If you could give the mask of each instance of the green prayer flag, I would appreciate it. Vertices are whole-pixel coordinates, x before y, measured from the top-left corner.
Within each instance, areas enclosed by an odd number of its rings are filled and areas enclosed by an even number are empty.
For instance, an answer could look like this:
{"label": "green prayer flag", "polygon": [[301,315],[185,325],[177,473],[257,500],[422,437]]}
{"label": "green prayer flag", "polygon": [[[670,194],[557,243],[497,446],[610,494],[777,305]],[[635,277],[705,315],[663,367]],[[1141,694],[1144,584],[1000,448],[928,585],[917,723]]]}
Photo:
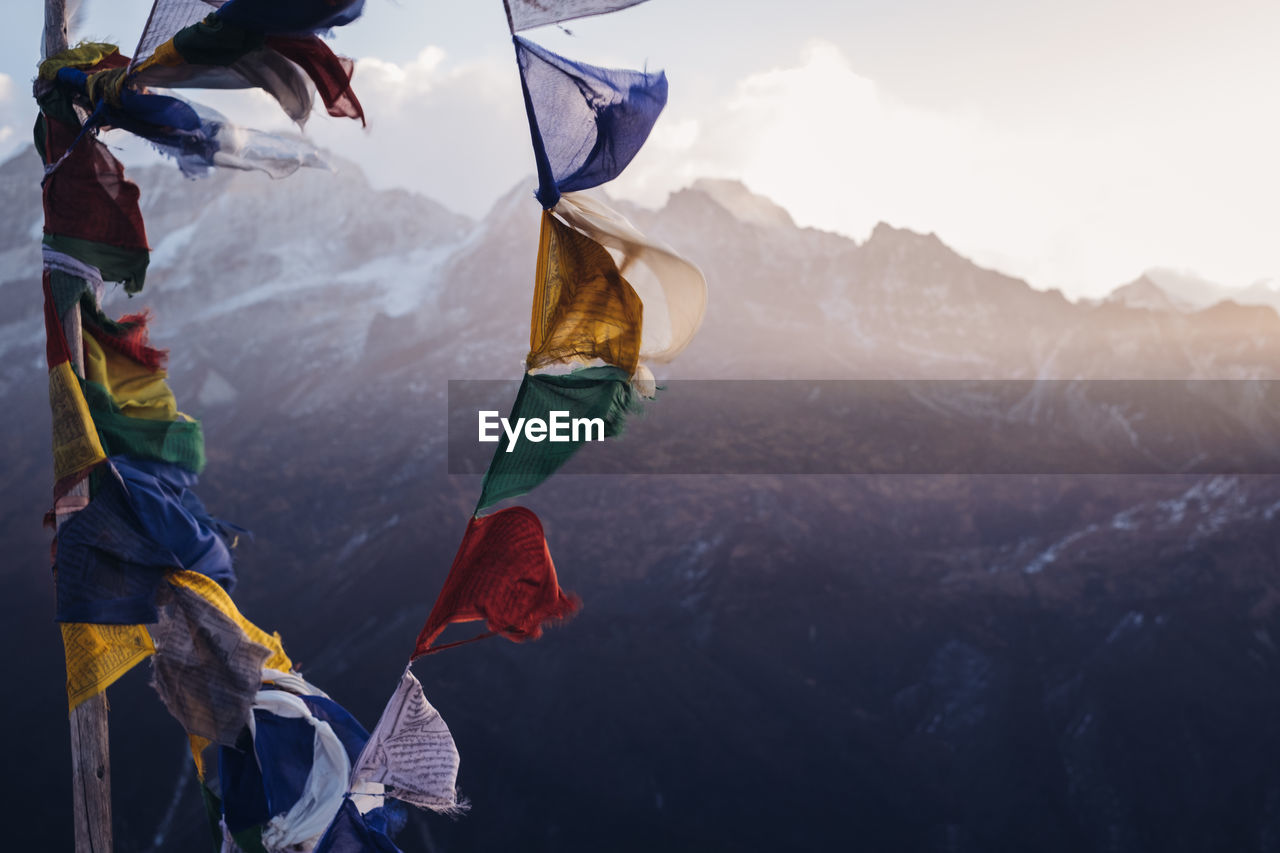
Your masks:
{"label": "green prayer flag", "polygon": [[[525,374],[511,414],[507,419],[510,429],[519,431],[512,445],[505,428],[499,427],[498,444],[484,479],[477,513],[505,499],[525,494],[543,482],[566,462],[589,440],[621,435],[627,414],[641,410],[640,397],[631,386],[629,373],[616,367],[606,366],[582,369],[565,375]],[[520,427],[538,419],[549,425],[553,412],[568,412],[561,422],[577,420],[602,421],[602,430],[565,428],[566,441],[553,441],[549,434],[540,440],[533,439]]]}
{"label": "green prayer flag", "polygon": [[109,456],[125,455],[171,463],[200,474],[206,462],[202,430],[200,422],[182,415],[176,420],[159,420],[131,417],[125,414],[106,388],[98,383],[82,380],[81,385],[93,421],[104,449]]}
{"label": "green prayer flag", "polygon": [[98,268],[104,281],[123,281],[126,292],[132,295],[142,291],[151,254],[147,250],[123,248],[96,241],[62,235],[45,234],[43,238],[44,245]]}

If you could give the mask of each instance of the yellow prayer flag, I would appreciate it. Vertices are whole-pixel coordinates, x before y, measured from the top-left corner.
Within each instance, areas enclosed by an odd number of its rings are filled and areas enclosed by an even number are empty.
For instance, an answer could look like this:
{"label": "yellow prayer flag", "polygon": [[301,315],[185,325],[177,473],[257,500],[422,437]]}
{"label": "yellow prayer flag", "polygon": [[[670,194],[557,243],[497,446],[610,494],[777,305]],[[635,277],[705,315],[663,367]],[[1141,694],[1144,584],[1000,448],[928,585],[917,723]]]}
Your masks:
{"label": "yellow prayer flag", "polygon": [[156,651],[147,629],[141,625],[104,625],[84,623],[61,623],[66,662],[69,711],[75,709],[79,704],[103,691],[133,667]]}
{"label": "yellow prayer flag", "polygon": [[681,352],[691,341],[702,321],[706,306],[707,294],[705,277],[696,266],[661,243],[645,236],[619,213],[588,193],[570,192],[563,195],[552,211],[573,229],[606,249],[615,260],[619,269],[644,305],[644,329],[639,356],[647,362],[668,362]]}
{"label": "yellow prayer flag", "polygon": [[86,380],[102,386],[106,389],[126,416],[144,419],[173,421],[179,417],[175,398],[166,381],[167,370],[154,370],[108,347],[102,347],[86,329],[84,335]]}
{"label": "yellow prayer flag", "polygon": [[269,634],[251,622],[242,615],[228,594],[215,581],[204,575],[189,571],[178,571],[169,576],[170,582],[189,589],[207,601],[238,625],[251,641],[267,648],[272,653],[262,666],[288,673],[292,668],[292,662],[284,651],[281,638],[278,632]]}
{"label": "yellow prayer flag", "polygon": [[205,782],[207,770],[204,759],[204,750],[214,742],[209,739],[196,734],[189,734],[188,737],[190,749],[197,772],[198,777],[201,782]]}
{"label": "yellow prayer flag", "polygon": [[49,371],[49,397],[52,414],[52,430],[55,479],[59,481],[83,471],[103,461],[106,457],[76,375],[70,362],[63,361]]}
{"label": "yellow prayer flag", "polygon": [[643,304],[606,249],[587,236],[564,224],[555,215],[544,211],[537,264],[530,337],[530,352],[525,363],[529,370],[555,363],[577,362],[589,364],[597,359],[632,374],[636,371],[640,353]]}

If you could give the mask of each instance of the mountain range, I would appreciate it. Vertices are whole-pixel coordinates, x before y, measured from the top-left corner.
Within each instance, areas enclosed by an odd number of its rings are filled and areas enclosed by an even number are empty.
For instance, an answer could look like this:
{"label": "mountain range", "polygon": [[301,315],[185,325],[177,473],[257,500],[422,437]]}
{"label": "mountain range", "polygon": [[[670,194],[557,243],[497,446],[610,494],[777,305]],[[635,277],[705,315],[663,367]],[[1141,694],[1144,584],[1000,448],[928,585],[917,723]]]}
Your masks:
{"label": "mountain range", "polygon": [[[558,475],[523,501],[542,517],[563,586],[583,596],[584,612],[533,645],[482,642],[422,661],[414,669],[450,726],[462,755],[461,789],[474,806],[460,821],[413,814],[398,840],[405,851],[572,850],[1176,851],[1280,849],[1280,583],[1280,479],[1249,473],[789,476],[785,475]],[[280,182],[244,173],[191,182],[160,166],[137,171],[154,258],[143,295],[108,294],[109,311],[152,309],[154,343],[171,348],[170,379],[182,409],[204,420],[209,462],[199,491],[212,511],[255,532],[238,550],[238,604],[255,623],[280,632],[305,674],[372,727],[442,582],[479,490],[479,477],[448,474],[448,380],[519,378],[526,345],[539,209],[524,181],[476,222],[417,194],[374,190],[351,163],[332,173],[306,170]],[[1088,390],[1107,380],[1275,380],[1280,369],[1280,315],[1269,305],[1194,301],[1153,273],[1097,302],[1075,302],[967,261],[937,237],[881,225],[863,242],[795,225],[785,210],[730,181],[698,181],[655,211],[617,203],[637,225],[701,265],[711,296],[700,336],[659,380],[1063,380],[1087,389],[1070,408],[1040,414],[1045,424],[1088,438],[1113,405]],[[39,161],[29,151],[0,166],[0,289],[10,313],[0,327],[2,604],[11,664],[11,775],[4,790],[13,843],[23,849],[69,848],[69,769],[61,659],[42,518],[52,480],[39,290]],[[110,691],[117,851],[195,850],[205,843],[202,809],[182,734],[146,684],[145,664]],[[1207,399],[1186,413],[1123,412],[1141,447],[1165,418],[1215,424],[1203,435],[1275,435],[1267,396],[1244,421],[1229,420]]]}

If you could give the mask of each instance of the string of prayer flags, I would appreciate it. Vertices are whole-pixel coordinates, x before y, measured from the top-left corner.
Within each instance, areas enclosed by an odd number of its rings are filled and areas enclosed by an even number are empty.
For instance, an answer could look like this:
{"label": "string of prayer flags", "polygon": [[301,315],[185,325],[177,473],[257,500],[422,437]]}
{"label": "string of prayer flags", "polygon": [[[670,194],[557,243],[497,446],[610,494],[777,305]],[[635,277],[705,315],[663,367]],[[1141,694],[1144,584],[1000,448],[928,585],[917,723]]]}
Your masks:
{"label": "string of prayer flags", "polygon": [[512,33],[541,26],[589,16],[599,15],[621,10],[641,3],[645,0],[506,0],[508,19]]}
{"label": "string of prayer flags", "polygon": [[[305,166],[327,167],[314,144],[301,139],[289,140],[282,137],[236,126],[215,110],[173,96],[139,92],[130,86],[122,86],[116,99],[100,106],[97,121],[103,126],[120,128],[149,141],[157,151],[174,159],[185,176],[195,178],[206,176],[213,166],[262,171],[277,179]],[[78,91],[87,91],[94,78],[75,68],[65,68],[58,72],[58,81]]]}
{"label": "string of prayer flags", "polygon": [[[517,432],[513,441],[503,429],[483,481],[476,512],[480,512],[505,499],[524,495],[543,482],[565,463],[586,443],[620,435],[624,429],[627,415],[641,411],[640,397],[631,384],[631,375],[615,366],[585,368],[568,374],[524,374],[509,420]],[[519,429],[525,424],[539,420],[553,430],[560,426],[560,440],[533,440]]]}
{"label": "string of prayer flags", "polygon": [[290,118],[301,125],[307,120],[316,87],[330,115],[364,119],[363,110],[350,85],[355,63],[334,54],[315,33],[352,22],[363,12],[363,1],[293,0],[266,3],[261,0],[156,0],[137,48],[132,77],[138,84],[202,88],[261,88],[275,98]]}
{"label": "string of prayer flags", "polygon": [[[129,82],[139,86],[177,88],[260,89],[273,98],[287,116],[298,125],[304,125],[313,107],[315,91],[304,69],[277,51],[267,48],[265,34],[248,32],[221,24],[216,17],[208,14],[211,7],[200,0],[179,0],[176,4],[159,0],[153,8],[152,17],[136,52]],[[171,4],[191,9],[197,17],[193,20],[184,15],[179,20],[163,17]],[[178,28],[155,29],[167,21]],[[160,38],[156,44],[149,44],[153,38]]]}
{"label": "string of prayer flags", "polygon": [[650,362],[669,362],[685,349],[700,327],[706,309],[707,289],[705,278],[699,268],[660,242],[647,237],[622,215],[598,198],[588,193],[565,193],[552,211],[572,228],[607,249],[617,264],[620,273],[636,292],[644,306],[644,327],[639,359]]}
{"label": "string of prayer flags", "polygon": [[81,138],[81,122],[74,109],[71,93],[62,87],[45,82],[34,135],[36,147],[47,170],[58,164],[43,183],[44,231],[46,245],[98,269],[103,280],[123,282],[128,294],[141,291],[150,257],[146,234],[139,206],[139,189],[124,176],[123,166],[92,133]]}
{"label": "string of prayer flags", "polygon": [[614,260],[600,244],[564,224],[549,212],[544,211],[536,271],[530,335],[530,352],[526,360],[527,371],[554,364],[589,363],[597,359],[633,375],[638,365],[641,342],[643,304],[632,287],[621,275]]}
{"label": "string of prayer flags", "polygon": [[444,720],[426,698],[421,684],[407,666],[396,689],[351,771],[350,789],[357,790],[371,783],[383,784],[386,796],[443,814],[457,814],[466,809],[466,803],[459,801],[456,784],[459,756],[451,734]]}
{"label": "string of prayer flags", "polygon": [[664,73],[606,69],[563,58],[516,35],[514,40],[539,181],[536,197],[546,210],[554,207],[562,192],[590,189],[615,178],[626,168],[645,141],[667,101],[667,81]]}
{"label": "string of prayer flags", "polygon": [[560,589],[540,520],[532,511],[522,507],[513,507],[484,517],[471,519],[443,587],[419,636],[411,660],[432,652],[432,644],[450,623],[485,620],[489,631],[516,642],[539,638],[544,623],[566,620],[578,610],[580,602]]}

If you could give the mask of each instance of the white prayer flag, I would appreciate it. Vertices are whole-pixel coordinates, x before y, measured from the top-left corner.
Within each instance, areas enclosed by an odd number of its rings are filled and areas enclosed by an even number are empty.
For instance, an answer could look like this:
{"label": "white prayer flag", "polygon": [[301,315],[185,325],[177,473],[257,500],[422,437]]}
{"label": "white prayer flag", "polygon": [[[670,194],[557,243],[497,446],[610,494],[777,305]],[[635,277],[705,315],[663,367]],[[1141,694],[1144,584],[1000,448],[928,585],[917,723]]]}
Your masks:
{"label": "white prayer flag", "polygon": [[427,701],[420,683],[407,667],[401,680],[351,773],[350,788],[354,790],[366,783],[383,783],[387,796],[442,813],[458,812],[466,808],[465,803],[459,803],[456,790],[459,756],[449,729],[439,714]]}
{"label": "white prayer flag", "polygon": [[532,28],[578,18],[609,13],[639,4],[642,0],[506,0],[509,22],[513,33]]}

